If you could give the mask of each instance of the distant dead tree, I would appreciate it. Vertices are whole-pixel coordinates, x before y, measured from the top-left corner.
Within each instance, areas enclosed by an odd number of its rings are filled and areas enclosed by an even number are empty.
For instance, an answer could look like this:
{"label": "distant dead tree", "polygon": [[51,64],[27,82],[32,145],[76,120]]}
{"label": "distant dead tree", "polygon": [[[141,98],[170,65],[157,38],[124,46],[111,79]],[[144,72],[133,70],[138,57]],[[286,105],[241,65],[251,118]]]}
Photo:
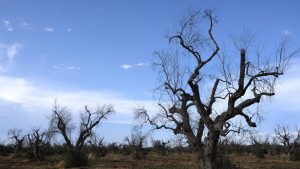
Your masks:
{"label": "distant dead tree", "polygon": [[137,160],[143,159],[145,160],[147,153],[147,151],[145,147],[146,143],[146,140],[148,136],[148,134],[144,134],[140,131],[136,130],[134,130],[130,138],[128,137],[125,138],[125,140],[128,144],[131,149],[134,159],[139,159]]}
{"label": "distant dead tree", "polygon": [[[75,143],[72,143],[71,134],[74,127],[72,124],[72,118],[71,114],[68,110],[67,107],[63,107],[59,106],[55,101],[50,119],[50,130],[54,133],[60,133],[63,137],[65,141],[65,143],[69,150],[76,155],[80,156],[84,154],[81,153],[82,148],[85,143],[85,142],[93,133],[93,129],[95,129],[104,119],[108,119],[106,117],[114,112],[113,106],[112,105],[108,105],[98,106],[96,110],[94,111],[93,111],[86,106],[84,107],[84,111],[80,114],[81,120],[80,118],[79,135],[77,138]],[[77,164],[71,164],[69,165],[79,166],[84,164],[79,164],[79,163]],[[78,160],[73,162],[78,162]]]}
{"label": "distant dead tree", "polygon": [[[264,98],[274,96],[275,94],[275,85],[279,76],[283,75],[289,63],[291,57],[297,53],[290,48],[289,40],[285,39],[281,42],[271,58],[263,53],[263,48],[249,49],[253,46],[254,36],[250,33],[246,31],[236,38],[234,40],[233,46],[237,47],[237,54],[230,60],[225,50],[220,52],[220,47],[213,33],[213,29],[217,23],[217,18],[212,10],[206,10],[204,11],[192,11],[181,21],[178,31],[168,37],[170,48],[164,51],[155,52],[154,67],[158,72],[160,84],[156,90],[158,93],[160,111],[156,113],[151,112],[143,107],[136,109],[136,118],[140,124],[150,124],[156,129],[165,129],[173,131],[174,134],[181,134],[185,136],[189,142],[197,158],[199,168],[212,169],[217,169],[217,145],[220,137],[225,136],[230,132],[239,132],[240,129],[232,119],[240,118],[241,122],[243,119],[248,127],[257,127],[256,120],[260,115],[253,105],[258,105]],[[204,18],[208,23],[208,28],[206,36],[200,29],[204,25],[200,20]]]}
{"label": "distant dead tree", "polygon": [[152,146],[155,151],[160,155],[162,156],[166,156],[167,154],[168,149],[167,144],[171,143],[170,142],[168,139],[168,141],[152,140]]}
{"label": "distant dead tree", "polygon": [[90,147],[92,152],[94,152],[97,157],[105,157],[107,153],[107,151],[104,145],[104,137],[98,137],[94,135],[90,137],[87,142],[88,143]]}
{"label": "distant dead tree", "polygon": [[8,135],[10,139],[14,141],[14,152],[12,156],[13,157],[17,157],[22,149],[24,145],[24,142],[26,138],[26,135],[22,135],[22,130],[18,129],[11,129],[8,131]]}
{"label": "distant dead tree", "polygon": [[173,151],[174,149],[174,152],[180,154],[187,151],[188,149],[188,144],[184,136],[180,135],[176,135],[172,140],[171,138],[171,146]]}
{"label": "distant dead tree", "polygon": [[276,125],[278,126],[274,129],[275,133],[275,134],[279,140],[283,145],[284,146],[286,151],[288,155],[289,160],[295,160],[295,157],[296,151],[299,151],[300,145],[300,131],[298,128],[296,131],[294,136],[290,131],[289,132],[288,126],[282,125]]}
{"label": "distant dead tree", "polygon": [[42,131],[38,128],[34,129],[31,130],[33,131],[29,134],[27,134],[27,138],[30,146],[32,150],[33,156],[34,159],[37,160],[41,159],[42,155],[42,149],[48,145],[50,145],[51,137],[51,133],[46,131]]}
{"label": "distant dead tree", "polygon": [[264,158],[267,153],[268,148],[270,144],[269,142],[269,138],[268,136],[264,138],[261,136],[257,134],[255,135],[256,134],[252,134],[251,133],[250,138],[252,145],[252,151],[257,158]]}
{"label": "distant dead tree", "polygon": [[103,139],[104,141],[104,137],[101,137],[93,136],[91,137],[90,137],[88,141],[87,141],[89,145],[93,148],[104,146]]}

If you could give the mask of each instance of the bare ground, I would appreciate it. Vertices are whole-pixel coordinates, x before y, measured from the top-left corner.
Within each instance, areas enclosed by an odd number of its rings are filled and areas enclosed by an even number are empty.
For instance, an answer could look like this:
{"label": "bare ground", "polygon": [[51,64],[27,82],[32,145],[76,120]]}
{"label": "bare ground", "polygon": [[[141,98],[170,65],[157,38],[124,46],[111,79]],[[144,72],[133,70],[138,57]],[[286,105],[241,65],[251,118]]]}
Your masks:
{"label": "bare ground", "polygon": [[[175,154],[169,155],[165,157],[158,156],[153,154],[148,156],[147,160],[135,160],[128,156],[110,154],[104,158],[94,159],[90,159],[90,163],[89,167],[84,168],[91,169],[190,169],[194,168],[192,155],[188,154]],[[294,162],[288,161],[285,156],[267,156],[263,159],[258,159],[254,156],[250,155],[246,155],[244,156],[230,156],[231,160],[239,167],[242,169],[300,169],[300,162]],[[61,161],[62,157],[60,156],[54,156],[48,157],[44,160],[40,161],[34,161],[23,158],[18,158],[12,159],[8,156],[0,156],[0,169],[56,169],[63,168],[63,162]]]}

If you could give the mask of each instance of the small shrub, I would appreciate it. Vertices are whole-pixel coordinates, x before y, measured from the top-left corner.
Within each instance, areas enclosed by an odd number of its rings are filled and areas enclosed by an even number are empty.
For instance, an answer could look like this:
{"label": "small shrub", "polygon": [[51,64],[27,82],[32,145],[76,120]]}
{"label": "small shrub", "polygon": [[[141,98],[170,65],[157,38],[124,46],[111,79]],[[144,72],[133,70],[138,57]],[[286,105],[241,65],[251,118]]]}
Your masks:
{"label": "small shrub", "polygon": [[68,150],[64,155],[64,163],[65,167],[76,167],[87,166],[88,164],[88,159],[87,155],[80,150]]}
{"label": "small shrub", "polygon": [[25,158],[32,160],[34,159],[34,155],[33,151],[29,150],[28,149],[25,153]]}
{"label": "small shrub", "polygon": [[132,152],[132,148],[128,145],[123,145],[122,148],[122,154],[126,156],[129,156]]}
{"label": "small shrub", "polygon": [[240,169],[233,163],[232,162],[228,157],[229,156],[221,156],[223,157],[219,157],[217,161],[217,168],[224,169]]}
{"label": "small shrub", "polygon": [[294,152],[292,156],[292,159],[290,160],[295,161],[300,161],[300,151],[298,150]]}
{"label": "small shrub", "polygon": [[258,158],[265,158],[265,150],[261,148],[258,148],[254,150],[254,155]]}

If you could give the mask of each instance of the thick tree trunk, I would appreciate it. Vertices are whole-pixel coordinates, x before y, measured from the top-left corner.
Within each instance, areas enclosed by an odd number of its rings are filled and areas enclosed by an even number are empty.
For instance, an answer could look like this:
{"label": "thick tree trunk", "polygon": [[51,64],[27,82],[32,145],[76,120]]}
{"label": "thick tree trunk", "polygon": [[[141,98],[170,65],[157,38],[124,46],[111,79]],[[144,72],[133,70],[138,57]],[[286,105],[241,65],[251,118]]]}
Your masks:
{"label": "thick tree trunk", "polygon": [[203,152],[202,152],[196,151],[198,152],[194,152],[194,155],[196,167],[198,169],[203,169],[204,167],[204,163]]}
{"label": "thick tree trunk", "polygon": [[205,141],[204,159],[204,168],[207,169],[217,169],[217,146],[220,135],[221,134],[217,131],[211,131],[213,132],[209,132],[207,137]]}
{"label": "thick tree trunk", "polygon": [[291,151],[288,152],[288,157],[289,161],[292,161],[293,159],[293,152]]}
{"label": "thick tree trunk", "polygon": [[31,148],[33,148],[33,155],[35,160],[36,160],[40,157],[38,157],[37,147],[35,145]]}
{"label": "thick tree trunk", "polygon": [[203,169],[204,167],[204,153],[203,148],[201,144],[196,144],[195,146],[194,144],[192,148],[194,157],[195,164],[197,169]]}
{"label": "thick tree trunk", "polygon": [[14,153],[12,157],[17,157],[19,154],[20,148],[19,143],[15,148]]}

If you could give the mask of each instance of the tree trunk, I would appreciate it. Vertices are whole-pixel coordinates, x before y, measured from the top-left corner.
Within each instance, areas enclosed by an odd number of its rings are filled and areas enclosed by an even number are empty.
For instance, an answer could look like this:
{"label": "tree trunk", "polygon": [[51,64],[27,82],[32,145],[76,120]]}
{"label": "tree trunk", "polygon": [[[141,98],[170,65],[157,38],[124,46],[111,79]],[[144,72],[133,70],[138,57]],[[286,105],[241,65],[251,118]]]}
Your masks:
{"label": "tree trunk", "polygon": [[293,159],[293,152],[292,151],[288,151],[288,157],[289,161],[292,161]]}
{"label": "tree trunk", "polygon": [[37,148],[34,144],[33,149],[33,155],[35,160],[39,159],[38,158],[38,155]]}
{"label": "tree trunk", "polygon": [[197,151],[198,152],[194,152],[194,156],[196,163],[196,168],[199,169],[203,169],[204,167],[204,163],[203,152]]}
{"label": "tree trunk", "polygon": [[15,148],[14,152],[13,157],[17,157],[19,154],[20,148],[19,143]]}
{"label": "tree trunk", "polygon": [[220,135],[221,134],[217,131],[211,131],[213,132],[209,132],[207,137],[206,138],[205,142],[204,159],[204,168],[207,169],[217,169],[217,146]]}
{"label": "tree trunk", "polygon": [[197,169],[203,169],[204,167],[204,153],[203,148],[200,142],[199,144],[193,145],[192,149],[193,151],[194,159],[196,166]]}

